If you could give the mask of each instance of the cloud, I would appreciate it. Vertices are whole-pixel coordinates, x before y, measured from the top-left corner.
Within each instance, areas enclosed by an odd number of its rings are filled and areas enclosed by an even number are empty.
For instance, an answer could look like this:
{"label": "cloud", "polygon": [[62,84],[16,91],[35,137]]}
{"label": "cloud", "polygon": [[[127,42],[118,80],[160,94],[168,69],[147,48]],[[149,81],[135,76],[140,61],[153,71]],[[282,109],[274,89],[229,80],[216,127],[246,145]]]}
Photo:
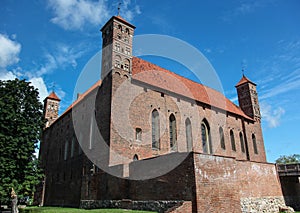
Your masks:
{"label": "cloud", "polygon": [[61,43],[57,43],[55,49],[53,52],[46,52],[44,56],[45,60],[42,64],[40,64],[39,68],[26,73],[26,75],[30,78],[35,77],[33,76],[39,77],[43,75],[51,73],[57,69],[63,70],[63,69],[71,67],[76,68],[77,66],[77,60],[82,57],[81,56],[85,54],[88,48],[84,45],[79,45],[75,47],[72,47],[68,45]]}
{"label": "cloud", "polygon": [[239,5],[238,5],[232,9],[227,11],[223,14],[222,19],[224,21],[231,21],[231,20],[240,16],[243,16],[254,12],[258,9],[266,6],[269,2],[271,3],[271,1],[245,1],[241,1]]}
{"label": "cloud", "polygon": [[67,30],[74,30],[81,29],[87,24],[98,25],[108,19],[109,15],[109,11],[106,4],[106,1],[102,0],[95,1],[85,0],[67,0],[63,1],[59,0],[49,0],[49,6],[53,11],[55,16],[51,20],[51,22],[58,25]]}
{"label": "cloud", "polygon": [[19,54],[21,50],[21,46],[19,43],[9,39],[6,35],[0,34],[0,68],[6,68],[7,66],[15,64],[19,62]]}
{"label": "cloud", "polygon": [[13,73],[14,72],[3,70],[5,71],[0,72],[0,80],[12,80],[18,77]]}
{"label": "cloud", "polygon": [[[115,7],[114,10],[110,9],[107,3],[109,1],[101,0],[96,1],[88,0],[63,0],[65,1],[57,0],[48,0],[49,8],[54,12],[54,16],[50,21],[55,24],[59,25],[61,27],[66,30],[83,30],[86,26],[90,25],[99,26],[105,23],[114,12],[116,12]],[[129,21],[133,20],[134,16],[141,14],[141,8],[137,5],[132,5],[130,0],[123,0],[121,7],[121,16]]]}
{"label": "cloud", "polygon": [[281,107],[277,107],[276,109],[273,109],[272,106],[265,102],[260,103],[261,113],[263,121],[267,122],[269,128],[274,128],[279,126],[280,124],[281,117],[285,114],[285,110]]}
{"label": "cloud", "polygon": [[39,93],[39,99],[43,104],[43,100],[49,95],[46,84],[45,83],[42,77],[35,77],[30,79],[29,78],[29,82],[31,82],[31,83],[34,87],[38,89]]}

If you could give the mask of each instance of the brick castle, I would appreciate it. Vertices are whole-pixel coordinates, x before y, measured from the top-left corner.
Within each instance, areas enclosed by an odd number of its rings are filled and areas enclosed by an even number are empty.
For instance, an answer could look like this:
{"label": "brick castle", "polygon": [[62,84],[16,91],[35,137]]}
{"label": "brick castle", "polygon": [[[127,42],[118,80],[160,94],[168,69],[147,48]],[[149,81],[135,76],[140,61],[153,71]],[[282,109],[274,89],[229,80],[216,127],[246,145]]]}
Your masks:
{"label": "brick castle", "polygon": [[77,100],[58,117],[59,99],[53,91],[44,101],[44,116],[48,120],[41,143],[40,156],[45,176],[39,199],[43,205],[68,206],[87,208],[126,208],[155,210],[161,212],[260,212],[267,210],[271,212],[278,212],[278,206],[285,206],[275,166],[266,162],[266,158],[261,126],[259,106],[255,83],[243,76],[236,86],[239,103],[239,108],[219,92],[204,85],[197,83],[137,57],[132,56],[132,43],[135,27],[119,16],[114,16],[102,27],[102,62],[101,79],[83,94],[79,94]]}

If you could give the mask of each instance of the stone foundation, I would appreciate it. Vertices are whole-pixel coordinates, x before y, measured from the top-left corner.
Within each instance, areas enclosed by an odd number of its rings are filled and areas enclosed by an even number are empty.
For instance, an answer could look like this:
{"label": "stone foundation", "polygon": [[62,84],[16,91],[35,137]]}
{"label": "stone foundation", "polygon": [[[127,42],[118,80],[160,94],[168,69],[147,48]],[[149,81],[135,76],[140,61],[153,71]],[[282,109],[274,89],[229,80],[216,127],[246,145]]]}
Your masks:
{"label": "stone foundation", "polygon": [[279,196],[280,197],[272,197],[252,198],[242,198],[241,201],[241,205],[242,213],[278,213],[279,211],[279,207],[283,207],[285,206],[285,202],[283,197]]}
{"label": "stone foundation", "polygon": [[178,208],[182,208],[188,211],[183,211],[185,212],[192,212],[192,208],[191,201],[173,200],[162,200],[156,201],[152,200],[146,201],[136,201],[124,199],[125,200],[81,200],[80,204],[80,208],[86,209],[107,208],[118,208],[123,209],[142,210],[153,211],[161,213],[166,212],[178,212],[177,210]]}

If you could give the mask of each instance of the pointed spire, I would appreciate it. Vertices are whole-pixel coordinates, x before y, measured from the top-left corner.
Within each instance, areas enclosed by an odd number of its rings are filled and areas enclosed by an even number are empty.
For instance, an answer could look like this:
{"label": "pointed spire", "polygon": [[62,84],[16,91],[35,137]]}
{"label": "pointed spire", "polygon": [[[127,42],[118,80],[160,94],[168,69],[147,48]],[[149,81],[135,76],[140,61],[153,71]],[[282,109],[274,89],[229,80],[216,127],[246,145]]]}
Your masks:
{"label": "pointed spire", "polygon": [[45,101],[47,99],[51,99],[55,100],[60,101],[60,100],[57,95],[56,95],[54,91],[53,91],[46,97]]}
{"label": "pointed spire", "polygon": [[237,87],[245,83],[250,83],[254,85],[257,85],[250,80],[243,74],[242,78],[241,79],[236,85],[235,87]]}

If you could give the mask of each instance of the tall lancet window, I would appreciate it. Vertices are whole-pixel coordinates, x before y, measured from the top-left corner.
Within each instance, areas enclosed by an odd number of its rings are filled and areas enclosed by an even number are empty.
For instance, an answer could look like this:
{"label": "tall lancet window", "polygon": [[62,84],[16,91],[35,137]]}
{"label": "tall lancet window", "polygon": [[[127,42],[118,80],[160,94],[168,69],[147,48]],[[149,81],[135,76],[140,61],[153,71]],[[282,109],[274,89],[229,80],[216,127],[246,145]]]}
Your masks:
{"label": "tall lancet window", "polygon": [[242,132],[240,132],[239,134],[240,140],[241,150],[244,154],[245,152],[245,147],[244,140]]}
{"label": "tall lancet window", "polygon": [[157,110],[156,109],[152,111],[152,149],[159,149],[160,145],[160,127],[159,114]]}
{"label": "tall lancet window", "polygon": [[226,149],[224,136],[224,132],[222,127],[219,127],[219,131],[220,143],[222,149],[225,150]]}
{"label": "tall lancet window", "polygon": [[253,133],[252,135],[253,149],[255,154],[258,154],[257,144],[255,135]]}
{"label": "tall lancet window", "polygon": [[189,118],[187,118],[185,122],[186,132],[186,136],[187,150],[188,152],[192,151],[193,146],[192,142],[193,144],[192,137],[192,131],[191,122]]}
{"label": "tall lancet window", "polygon": [[201,124],[201,135],[202,141],[203,153],[211,154],[212,152],[212,148],[210,138],[210,131],[208,123],[206,120],[203,120]]}
{"label": "tall lancet window", "polygon": [[170,149],[174,151],[176,151],[177,143],[177,132],[176,123],[176,119],[174,115],[175,114],[171,114],[169,118],[169,133],[170,145]]}
{"label": "tall lancet window", "polygon": [[230,130],[230,134],[231,146],[233,151],[236,151],[236,147],[235,142],[234,134],[232,130]]}

